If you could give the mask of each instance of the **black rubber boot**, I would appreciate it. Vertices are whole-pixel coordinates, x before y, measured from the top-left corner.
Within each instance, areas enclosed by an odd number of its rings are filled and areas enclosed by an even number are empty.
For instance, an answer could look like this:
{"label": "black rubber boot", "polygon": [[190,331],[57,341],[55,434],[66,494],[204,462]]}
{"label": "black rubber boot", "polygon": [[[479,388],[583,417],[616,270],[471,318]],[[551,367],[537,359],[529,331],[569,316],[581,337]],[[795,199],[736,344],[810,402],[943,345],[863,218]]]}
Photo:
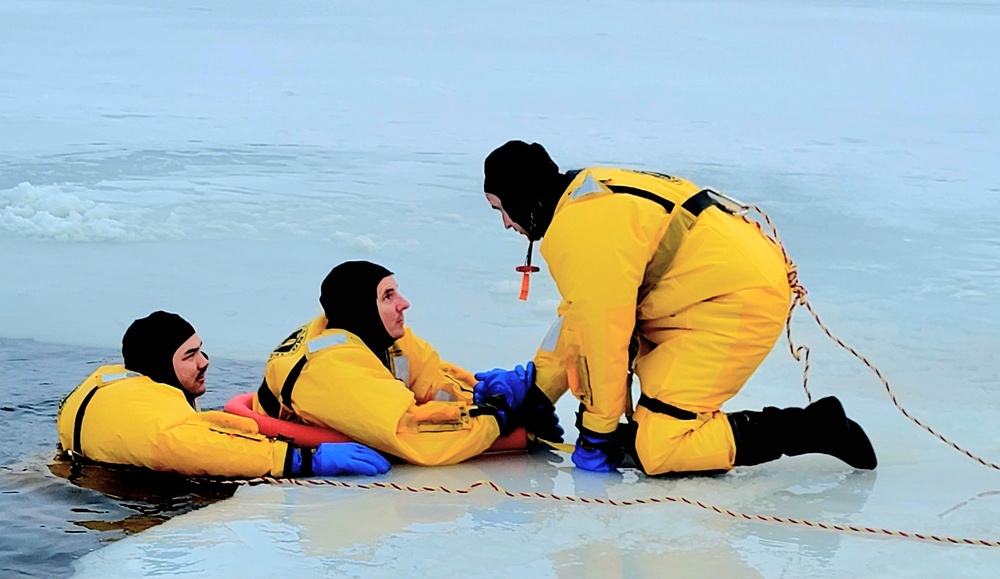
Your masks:
{"label": "black rubber boot", "polygon": [[774,460],[783,455],[794,456],[810,453],[820,453],[836,457],[854,468],[871,470],[876,467],[877,461],[873,447],[860,425],[847,418],[842,406],[836,397],[826,397],[811,404],[805,408],[785,408],[765,407],[762,412],[744,411],[728,414],[736,443],[735,466],[754,465]]}
{"label": "black rubber boot", "polygon": [[638,458],[636,450],[636,442],[638,423],[633,421],[619,424],[616,433],[616,438],[620,443],[625,453],[625,459],[622,465],[625,468],[638,468],[645,473],[645,469],[642,466]]}

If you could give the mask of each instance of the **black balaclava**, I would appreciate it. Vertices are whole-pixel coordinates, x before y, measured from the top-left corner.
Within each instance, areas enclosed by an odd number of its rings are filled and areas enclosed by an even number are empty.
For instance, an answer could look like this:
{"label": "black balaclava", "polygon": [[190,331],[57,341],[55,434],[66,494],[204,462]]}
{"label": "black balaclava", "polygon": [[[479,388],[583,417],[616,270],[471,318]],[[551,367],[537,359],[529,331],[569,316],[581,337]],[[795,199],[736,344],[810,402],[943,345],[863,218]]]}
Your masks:
{"label": "black balaclava", "polygon": [[347,261],[333,268],[322,283],[320,301],[327,319],[327,328],[344,329],[358,336],[388,366],[387,350],[396,340],[387,331],[380,317],[377,304],[377,286],[385,278],[394,274],[382,266],[366,261]]}
{"label": "black balaclava", "polygon": [[514,140],[506,143],[492,152],[486,159],[484,165],[484,192],[497,196],[509,217],[526,231],[532,241],[540,239],[548,228],[561,195],[572,179],[561,173],[542,145],[536,143],[528,144],[522,141]]}
{"label": "black balaclava", "polygon": [[142,374],[157,382],[173,386],[182,390],[191,403],[194,397],[180,384],[173,366],[173,357],[179,347],[196,333],[194,328],[179,315],[162,311],[155,311],[146,317],[135,320],[126,331],[122,340],[122,355],[126,369]]}

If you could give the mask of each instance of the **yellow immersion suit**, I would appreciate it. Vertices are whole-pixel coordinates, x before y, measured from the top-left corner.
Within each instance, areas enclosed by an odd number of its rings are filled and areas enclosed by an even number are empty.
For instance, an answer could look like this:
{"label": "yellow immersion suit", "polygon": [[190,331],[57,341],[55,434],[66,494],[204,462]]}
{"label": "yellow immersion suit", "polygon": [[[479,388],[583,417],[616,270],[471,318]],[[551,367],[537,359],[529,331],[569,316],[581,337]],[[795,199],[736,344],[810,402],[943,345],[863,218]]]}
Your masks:
{"label": "yellow immersion suit", "polygon": [[234,477],[284,476],[290,448],[287,443],[270,439],[258,433],[257,424],[251,419],[217,411],[198,412],[190,405],[182,391],[176,387],[155,382],[147,377],[127,370],[122,365],[108,365],[99,368],[61,402],[57,419],[57,427],[62,448],[99,462],[130,465],[183,474]]}
{"label": "yellow immersion suit", "polygon": [[791,298],[786,265],[780,249],[749,223],[717,206],[691,182],[665,175],[609,168],[590,168],[577,173],[559,201],[540,248],[562,297],[558,320],[536,355],[537,384],[553,401],[569,388],[583,404],[582,427],[600,434],[614,431],[627,407],[630,341],[635,353],[634,369],[643,395],[633,417],[637,424],[636,455],[647,474],[731,469],[736,449],[730,425],[720,406],[736,394],[770,351],[783,328]]}
{"label": "yellow immersion suit", "polygon": [[389,349],[391,370],[354,334],[340,329],[326,329],[326,316],[320,316],[294,333],[272,353],[266,368],[264,383],[254,398],[254,411],[285,419],[330,427],[361,443],[418,465],[440,465],[458,463],[487,450],[500,434],[496,419],[490,416],[470,416],[474,377],[467,371],[442,361],[433,348],[406,328],[404,336]]}

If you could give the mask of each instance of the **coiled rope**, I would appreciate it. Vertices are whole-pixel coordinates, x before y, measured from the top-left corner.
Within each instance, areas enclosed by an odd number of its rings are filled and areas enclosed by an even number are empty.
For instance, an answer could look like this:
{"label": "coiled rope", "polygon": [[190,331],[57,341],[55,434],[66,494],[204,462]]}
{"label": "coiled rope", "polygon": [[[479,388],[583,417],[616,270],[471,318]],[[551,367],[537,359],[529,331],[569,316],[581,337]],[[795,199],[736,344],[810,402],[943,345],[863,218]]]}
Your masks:
{"label": "coiled rope", "polygon": [[884,536],[948,544],[993,547],[1000,547],[1000,541],[994,540],[956,537],[925,533],[909,532],[876,527],[828,523],[771,515],[747,514],[680,496],[669,496],[621,500],[583,497],[536,492],[512,492],[489,480],[477,481],[466,487],[453,489],[441,486],[409,486],[386,481],[367,483],[353,483],[331,479],[287,479],[268,477],[254,479],[221,481],[225,483],[254,486],[262,484],[302,486],[330,486],[358,490],[389,490],[412,493],[440,493],[452,495],[466,495],[477,489],[488,489],[509,498],[540,499],[579,504],[593,504],[620,507],[626,507],[653,504],[680,503],[740,520],[779,523],[849,533],[877,536]]}
{"label": "coiled rope", "polygon": [[[791,354],[798,361],[803,362],[803,385],[808,401],[813,401],[808,385],[809,362],[810,348],[804,345],[796,346],[792,338],[792,319],[796,307],[801,306],[806,308],[822,331],[838,345],[856,358],[875,374],[884,387],[894,406],[909,420],[939,440],[983,466],[1000,471],[1000,465],[984,458],[953,441],[909,412],[899,401],[889,382],[877,367],[863,355],[834,334],[824,323],[806,297],[808,292],[798,279],[798,267],[790,258],[778,234],[777,229],[767,214],[759,206],[740,203],[730,198],[715,192],[726,200],[739,205],[743,219],[757,227],[761,234],[770,239],[780,248],[787,267],[789,283],[793,293],[793,297],[786,323],[786,336]],[[749,219],[745,213],[753,211],[760,215],[770,228],[770,233],[765,232],[759,221]]]}

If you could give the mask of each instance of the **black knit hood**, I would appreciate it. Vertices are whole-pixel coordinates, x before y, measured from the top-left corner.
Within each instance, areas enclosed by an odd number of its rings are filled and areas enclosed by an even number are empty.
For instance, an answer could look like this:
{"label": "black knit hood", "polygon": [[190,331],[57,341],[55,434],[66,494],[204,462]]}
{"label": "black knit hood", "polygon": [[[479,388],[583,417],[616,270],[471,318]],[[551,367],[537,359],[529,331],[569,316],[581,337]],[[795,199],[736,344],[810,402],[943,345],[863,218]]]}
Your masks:
{"label": "black knit hood", "polygon": [[327,328],[334,328],[346,330],[356,335],[377,355],[383,358],[386,351],[396,340],[387,331],[380,317],[377,304],[377,286],[385,278],[394,273],[379,265],[366,261],[347,261],[333,268],[322,283],[320,301],[327,319]]}
{"label": "black knit hood", "polygon": [[135,320],[128,328],[122,339],[122,355],[126,369],[145,375],[156,382],[173,386],[183,390],[190,403],[194,399],[180,383],[173,366],[173,357],[179,347],[196,333],[192,325],[177,314],[160,311],[155,311],[146,317]]}
{"label": "black knit hood", "polygon": [[508,216],[528,233],[531,240],[537,240],[542,237],[550,224],[560,197],[572,180],[560,172],[558,167],[541,144],[514,140],[506,143],[492,152],[486,159],[484,165],[484,192],[497,196]]}

